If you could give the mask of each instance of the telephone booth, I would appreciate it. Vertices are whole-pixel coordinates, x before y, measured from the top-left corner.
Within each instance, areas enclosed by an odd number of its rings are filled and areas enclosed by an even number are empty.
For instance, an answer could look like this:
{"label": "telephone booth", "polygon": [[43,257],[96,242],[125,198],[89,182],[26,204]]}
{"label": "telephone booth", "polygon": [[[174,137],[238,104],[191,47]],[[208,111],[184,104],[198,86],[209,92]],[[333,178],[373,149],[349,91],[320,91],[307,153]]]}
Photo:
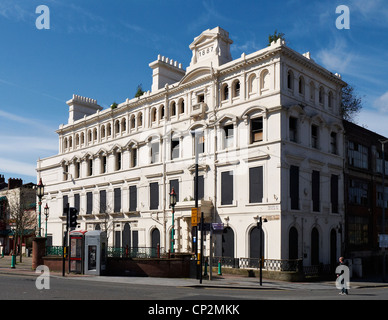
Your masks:
{"label": "telephone booth", "polygon": [[77,273],[82,274],[84,273],[83,266],[84,268],[84,239],[85,233],[88,231],[71,231],[69,234],[69,244],[70,242],[69,249],[69,272]]}
{"label": "telephone booth", "polygon": [[98,230],[90,231],[85,233],[84,244],[85,260],[84,258],[84,273],[94,275],[101,275],[105,272],[106,268],[107,241],[106,232]]}
{"label": "telephone booth", "polygon": [[70,247],[69,258],[69,271],[74,273],[96,275],[100,275],[104,273],[106,269],[107,241],[106,233],[99,230],[92,231],[71,231],[69,234]]}

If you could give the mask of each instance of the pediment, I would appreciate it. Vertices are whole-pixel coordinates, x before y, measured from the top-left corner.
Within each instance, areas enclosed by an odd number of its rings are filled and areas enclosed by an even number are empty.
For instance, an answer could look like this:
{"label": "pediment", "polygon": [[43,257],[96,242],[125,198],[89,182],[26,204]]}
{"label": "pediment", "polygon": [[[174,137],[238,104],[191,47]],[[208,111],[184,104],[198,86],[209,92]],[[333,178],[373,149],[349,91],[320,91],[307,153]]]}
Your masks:
{"label": "pediment", "polygon": [[211,68],[209,67],[199,67],[186,74],[181,80],[179,84],[180,85],[190,82],[201,80],[202,78],[204,79],[212,74],[211,72]]}
{"label": "pediment", "polygon": [[196,47],[201,47],[210,43],[214,41],[214,40],[217,36],[217,34],[210,32],[205,31],[205,32],[200,35],[201,36],[196,37],[194,41],[190,44],[189,48],[192,49]]}

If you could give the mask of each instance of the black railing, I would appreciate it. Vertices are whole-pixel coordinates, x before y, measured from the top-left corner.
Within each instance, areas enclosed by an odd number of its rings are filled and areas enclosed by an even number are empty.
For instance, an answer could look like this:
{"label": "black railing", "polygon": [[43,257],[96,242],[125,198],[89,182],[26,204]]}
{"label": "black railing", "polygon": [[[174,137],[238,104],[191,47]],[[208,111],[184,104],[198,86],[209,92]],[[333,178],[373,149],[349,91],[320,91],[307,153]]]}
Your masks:
{"label": "black railing", "polygon": [[[314,276],[327,275],[333,273],[333,269],[331,265],[324,265],[324,264],[309,266],[303,266],[303,259],[264,259],[264,262],[262,266],[263,270],[271,271],[292,272],[298,272],[302,273],[306,276]],[[260,269],[260,258],[243,258],[221,257],[215,256],[212,260],[212,266],[216,267],[220,262],[222,267],[234,268],[249,269]]]}

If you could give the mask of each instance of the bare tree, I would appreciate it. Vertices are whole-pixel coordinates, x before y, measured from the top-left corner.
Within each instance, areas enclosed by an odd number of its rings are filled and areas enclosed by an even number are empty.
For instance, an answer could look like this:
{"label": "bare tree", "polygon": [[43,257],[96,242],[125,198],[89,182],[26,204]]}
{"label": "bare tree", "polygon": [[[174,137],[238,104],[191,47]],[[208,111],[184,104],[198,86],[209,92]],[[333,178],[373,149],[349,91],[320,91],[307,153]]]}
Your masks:
{"label": "bare tree", "polygon": [[348,84],[347,86],[343,87],[342,91],[341,108],[341,114],[343,119],[351,122],[355,122],[355,118],[362,108],[362,100],[356,93],[353,86],[352,86]]}
{"label": "bare tree", "polygon": [[[13,254],[16,255],[17,251],[17,244],[19,241],[21,245],[24,236],[30,235],[31,230],[37,230],[36,211],[36,194],[34,189],[22,187],[21,188],[11,189],[6,192],[7,202],[7,208],[6,210],[8,219],[8,223],[14,231],[14,243]],[[20,262],[22,262],[22,250],[20,250]]]}

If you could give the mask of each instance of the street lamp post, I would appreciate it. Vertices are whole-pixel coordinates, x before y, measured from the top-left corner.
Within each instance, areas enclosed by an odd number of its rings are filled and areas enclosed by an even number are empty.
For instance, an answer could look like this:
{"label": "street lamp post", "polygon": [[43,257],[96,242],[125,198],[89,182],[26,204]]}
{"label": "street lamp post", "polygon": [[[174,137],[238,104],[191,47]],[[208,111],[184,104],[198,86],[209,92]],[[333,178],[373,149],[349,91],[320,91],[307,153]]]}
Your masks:
{"label": "street lamp post", "polygon": [[172,188],[170,195],[170,205],[172,208],[172,222],[171,239],[171,253],[174,253],[174,222],[175,206],[177,201],[177,197],[174,188]]}
{"label": "street lamp post", "polygon": [[38,237],[41,237],[41,210],[42,198],[44,194],[44,186],[42,182],[42,179],[40,178],[39,182],[36,189],[37,191],[37,195],[39,199],[38,205],[39,205],[38,225],[39,230],[38,233]]}
{"label": "street lamp post", "polygon": [[47,222],[49,214],[49,208],[47,202],[46,205],[44,209],[44,213],[46,218],[45,221],[46,222],[45,227],[45,236],[47,239]]}

